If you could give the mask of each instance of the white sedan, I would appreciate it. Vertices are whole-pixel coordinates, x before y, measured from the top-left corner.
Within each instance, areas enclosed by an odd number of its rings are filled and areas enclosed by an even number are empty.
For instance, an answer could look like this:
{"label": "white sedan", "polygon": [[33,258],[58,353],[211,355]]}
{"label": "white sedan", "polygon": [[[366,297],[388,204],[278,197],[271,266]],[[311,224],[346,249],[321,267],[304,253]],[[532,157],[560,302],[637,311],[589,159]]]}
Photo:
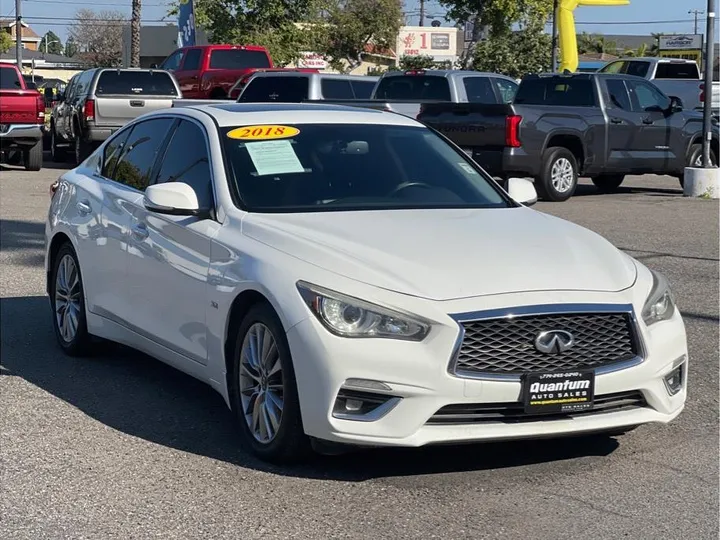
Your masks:
{"label": "white sedan", "polygon": [[116,133],[77,168],[64,174],[55,185],[47,223],[47,285],[58,343],[70,356],[89,353],[94,336],[127,344],[208,383],[222,395],[238,422],[244,441],[260,458],[280,462],[301,458],[313,447],[327,451],[334,445],[410,446],[625,431],[643,423],[672,421],[685,406],[688,353],[684,326],[665,279],[586,229],[528,208],[537,198],[531,182],[511,178],[505,192],[459,149],[413,119],[391,113],[327,105],[213,104],[175,108],[142,116]]}

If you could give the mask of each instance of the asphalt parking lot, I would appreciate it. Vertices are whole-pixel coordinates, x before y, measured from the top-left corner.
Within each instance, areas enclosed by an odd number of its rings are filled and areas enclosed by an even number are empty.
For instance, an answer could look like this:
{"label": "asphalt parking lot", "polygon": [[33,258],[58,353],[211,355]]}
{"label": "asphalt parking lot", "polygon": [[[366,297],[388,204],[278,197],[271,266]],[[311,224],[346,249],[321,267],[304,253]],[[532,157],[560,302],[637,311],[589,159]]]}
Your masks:
{"label": "asphalt parking lot", "polygon": [[243,452],[223,401],[212,389],[150,358],[121,347],[108,347],[93,359],[77,360],[64,357],[55,343],[44,288],[43,235],[49,185],[62,171],[49,166],[38,174],[7,167],[0,168],[1,264],[0,473],[0,539],[76,538],[509,538],[560,539],[567,538],[694,539],[718,538],[718,201],[684,199],[676,179],[650,176],[631,178],[619,194],[601,195],[588,183],[567,203],[540,203],[535,207],[594,229],[624,250],[668,276],[686,320],[691,357],[689,401],[683,414],[671,426],[648,425],[619,438],[598,437],[492,445],[373,451],[326,458],[295,468],[271,468]]}

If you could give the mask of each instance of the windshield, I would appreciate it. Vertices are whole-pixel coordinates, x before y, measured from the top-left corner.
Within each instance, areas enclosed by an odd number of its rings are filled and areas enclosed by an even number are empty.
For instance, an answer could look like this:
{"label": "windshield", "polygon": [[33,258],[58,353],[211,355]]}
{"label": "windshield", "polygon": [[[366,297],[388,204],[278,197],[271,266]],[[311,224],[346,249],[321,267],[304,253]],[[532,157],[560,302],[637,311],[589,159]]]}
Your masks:
{"label": "windshield", "polygon": [[378,84],[375,99],[403,100],[426,100],[451,101],[449,85],[447,78],[438,76],[412,75],[402,75],[400,76],[390,76],[382,78]]}
{"label": "windshield", "polygon": [[438,136],[426,128],[397,126],[354,124],[304,124],[292,126],[248,126],[222,129],[228,173],[243,207],[249,211],[264,212],[299,212],[420,208],[482,208],[507,207],[512,205],[478,168],[463,154],[455,150]]}

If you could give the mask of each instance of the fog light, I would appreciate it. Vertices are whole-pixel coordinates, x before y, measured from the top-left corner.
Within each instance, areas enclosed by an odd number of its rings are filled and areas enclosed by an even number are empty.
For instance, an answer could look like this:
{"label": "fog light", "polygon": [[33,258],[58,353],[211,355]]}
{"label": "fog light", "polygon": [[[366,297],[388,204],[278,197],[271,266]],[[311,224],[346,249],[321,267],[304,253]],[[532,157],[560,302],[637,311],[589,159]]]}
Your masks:
{"label": "fog light", "polygon": [[332,414],[335,418],[368,422],[377,420],[381,418],[391,410],[402,399],[395,396],[352,390],[345,388],[341,388],[336,398]]}
{"label": "fog light", "polygon": [[392,391],[391,387],[384,383],[379,381],[364,379],[354,378],[350,378],[345,381],[343,385],[344,388],[354,388],[367,390]]}
{"label": "fog light", "polygon": [[684,383],[684,375],[685,363],[683,363],[675,368],[670,372],[664,376],[664,381],[666,388],[670,396],[676,395],[682,388]]}

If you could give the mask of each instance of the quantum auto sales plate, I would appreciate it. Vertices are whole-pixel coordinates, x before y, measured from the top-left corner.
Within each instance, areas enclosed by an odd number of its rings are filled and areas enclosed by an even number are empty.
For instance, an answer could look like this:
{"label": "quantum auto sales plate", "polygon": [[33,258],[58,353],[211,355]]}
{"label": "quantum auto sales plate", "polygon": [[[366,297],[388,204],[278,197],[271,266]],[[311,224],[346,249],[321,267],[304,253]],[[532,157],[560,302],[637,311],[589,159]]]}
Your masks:
{"label": "quantum auto sales plate", "polygon": [[595,375],[593,370],[546,373],[526,373],[522,379],[522,394],[524,409],[527,414],[569,414],[593,408]]}

